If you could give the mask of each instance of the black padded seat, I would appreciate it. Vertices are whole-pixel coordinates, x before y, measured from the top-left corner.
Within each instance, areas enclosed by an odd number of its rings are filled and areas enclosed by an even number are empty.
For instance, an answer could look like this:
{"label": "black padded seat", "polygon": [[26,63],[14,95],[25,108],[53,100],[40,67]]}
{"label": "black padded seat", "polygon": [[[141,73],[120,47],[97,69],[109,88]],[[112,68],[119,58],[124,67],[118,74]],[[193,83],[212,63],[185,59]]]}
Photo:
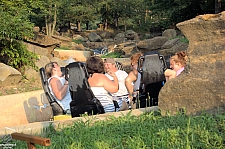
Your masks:
{"label": "black padded seat", "polygon": [[117,69],[119,70],[123,70],[124,72],[123,65],[121,62],[115,61]]}
{"label": "black padded seat", "polygon": [[158,104],[158,95],[160,91],[161,87],[162,88],[165,81],[165,77],[164,72],[167,68],[167,65],[165,61],[164,56],[157,54],[152,54],[150,55],[146,55],[139,58],[138,66],[138,70],[141,74],[142,75],[141,80],[141,86],[145,86],[144,91],[144,93],[140,94],[143,96],[139,96],[140,98],[140,108],[142,108],[148,106],[157,106]]}
{"label": "black padded seat", "polygon": [[45,70],[43,67],[39,69],[40,74],[41,78],[42,86],[45,94],[49,102],[52,109],[53,115],[54,116],[66,114],[66,113],[56,100],[52,95],[50,91],[48,86],[49,86],[47,77],[45,71]]}
{"label": "black padded seat", "polygon": [[69,85],[71,87],[69,87],[72,99],[72,101],[70,104],[71,113],[72,117],[78,117],[82,114],[87,113],[88,115],[92,115],[105,113],[103,107],[97,98],[96,99],[90,87],[87,78],[88,80],[88,74],[87,72],[85,63],[78,62],[74,62],[69,64],[65,67],[65,77],[67,81],[68,79]]}

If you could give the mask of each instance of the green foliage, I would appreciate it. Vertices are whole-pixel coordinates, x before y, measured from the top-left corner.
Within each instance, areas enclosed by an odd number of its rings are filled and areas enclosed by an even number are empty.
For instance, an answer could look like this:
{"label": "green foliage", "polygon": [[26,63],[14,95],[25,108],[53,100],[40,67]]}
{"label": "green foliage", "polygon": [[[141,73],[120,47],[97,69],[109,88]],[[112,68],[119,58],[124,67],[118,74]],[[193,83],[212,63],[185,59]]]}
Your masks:
{"label": "green foliage", "polygon": [[33,36],[33,25],[28,19],[28,9],[27,11],[23,10],[20,9],[22,8],[16,7],[18,6],[12,7],[15,5],[6,5],[2,6],[1,4],[0,9],[1,22],[0,25],[0,40],[18,39],[21,40],[25,38],[28,38]]}
{"label": "green foliage", "polygon": [[114,58],[120,58],[121,57],[121,53],[117,52],[110,52],[112,53],[108,53],[106,54],[101,56],[101,58],[105,58],[109,57]]}
{"label": "green foliage", "polygon": [[[158,113],[151,112],[153,113],[144,114],[139,116],[132,116],[129,112],[127,116],[122,116],[117,118],[113,116],[104,121],[93,121],[96,120],[95,116],[86,118],[86,122],[80,120],[73,123],[72,125],[57,129],[51,126],[43,132],[42,137],[49,137],[51,140],[51,145],[47,148],[54,149],[59,148],[66,149],[70,148],[77,149],[109,149],[114,148],[137,149],[148,149],[152,148],[156,149],[185,148],[185,149],[192,148],[200,148],[204,149],[219,148],[221,149],[225,147],[224,140],[225,142],[225,114],[215,115],[187,116],[180,114],[176,116],[167,116],[163,117]],[[17,148],[26,148],[26,142],[12,141],[17,144]],[[43,148],[45,147],[37,146],[37,148]]]}
{"label": "green foliage", "polygon": [[0,28],[0,55],[1,59],[4,59],[4,62],[9,65],[19,70],[21,70],[26,66],[30,66],[34,68],[36,68],[33,60],[36,60],[37,56],[33,53],[29,52],[24,45],[23,46],[21,40],[32,38],[33,36],[33,25],[29,20],[28,18],[30,14],[31,9],[27,6],[29,6],[31,1],[16,0],[12,2],[10,1],[1,1],[0,10],[1,19]]}
{"label": "green foliage", "polygon": [[30,66],[35,69],[37,70],[37,68],[35,64],[36,59],[37,61],[37,56],[36,54],[31,52],[26,49],[25,45],[23,45],[20,41],[14,40],[4,40],[4,42],[2,42],[3,49],[1,51],[0,55],[6,58],[7,59],[6,64],[11,66],[15,68],[21,70],[19,71],[23,71],[25,65],[26,66]]}
{"label": "green foliage", "polygon": [[214,13],[214,1],[210,0],[197,0],[199,1],[193,0],[188,0],[190,1],[182,0],[155,0],[153,1],[149,1],[147,5],[148,5],[148,9],[151,10],[150,17],[151,15],[151,22],[154,22],[153,27],[157,27],[159,25],[164,29],[162,30],[169,28],[171,25],[174,26],[178,23],[195,17],[196,16],[201,14]]}
{"label": "green foliage", "polygon": [[75,39],[77,40],[73,39],[72,38],[72,42],[77,43],[75,44],[79,44],[83,43],[83,40],[81,39]]}
{"label": "green foliage", "polygon": [[174,38],[179,38],[181,43],[182,42],[189,44],[187,43],[189,43],[188,39],[184,36],[179,36],[181,35],[177,36]]}
{"label": "green foliage", "polygon": [[55,49],[66,50],[70,50],[70,48],[66,46],[62,46],[58,48]]}

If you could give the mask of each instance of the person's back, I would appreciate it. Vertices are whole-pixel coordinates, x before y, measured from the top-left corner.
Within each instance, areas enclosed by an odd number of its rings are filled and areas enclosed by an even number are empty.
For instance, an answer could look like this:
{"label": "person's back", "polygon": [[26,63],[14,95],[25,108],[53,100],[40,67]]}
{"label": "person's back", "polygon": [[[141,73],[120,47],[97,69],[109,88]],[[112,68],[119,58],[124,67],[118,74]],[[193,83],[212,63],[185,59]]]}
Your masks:
{"label": "person's back", "polygon": [[[94,94],[102,104],[105,111],[106,112],[113,112],[115,111],[115,107],[113,103],[113,99],[109,92],[113,93],[118,91],[118,80],[115,74],[110,72],[109,74],[113,77],[114,81],[114,82],[108,79],[109,78],[104,75],[104,66],[103,62],[101,58],[97,56],[93,56],[89,58],[88,58],[86,62],[87,66],[87,70],[90,75],[90,76],[88,79],[89,84]],[[117,110],[119,110],[118,108]]]}

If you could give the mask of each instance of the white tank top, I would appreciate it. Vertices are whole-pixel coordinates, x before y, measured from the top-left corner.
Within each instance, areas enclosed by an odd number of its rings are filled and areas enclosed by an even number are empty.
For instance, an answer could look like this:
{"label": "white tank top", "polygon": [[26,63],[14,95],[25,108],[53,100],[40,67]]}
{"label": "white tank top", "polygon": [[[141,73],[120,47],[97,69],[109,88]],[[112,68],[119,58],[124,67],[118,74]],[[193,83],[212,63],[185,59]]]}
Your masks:
{"label": "white tank top", "polygon": [[[68,89],[65,96],[64,96],[62,100],[57,99],[54,94],[50,85],[49,84],[49,88],[51,93],[56,100],[59,104],[64,110],[70,109],[70,103],[72,100],[69,90],[69,86]],[[64,79],[66,78],[62,77],[53,76],[48,79],[48,83],[51,84],[49,83],[52,78],[54,77],[60,80],[61,84],[64,85],[66,80]]]}

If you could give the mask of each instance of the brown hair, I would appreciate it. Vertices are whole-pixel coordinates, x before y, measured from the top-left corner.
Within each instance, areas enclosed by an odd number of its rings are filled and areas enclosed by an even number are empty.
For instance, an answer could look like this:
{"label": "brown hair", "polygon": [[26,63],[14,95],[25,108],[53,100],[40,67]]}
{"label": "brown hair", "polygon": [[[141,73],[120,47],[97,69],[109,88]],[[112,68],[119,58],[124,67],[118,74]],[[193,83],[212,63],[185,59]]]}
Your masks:
{"label": "brown hair", "polygon": [[144,55],[140,52],[134,54],[130,57],[131,63],[138,63],[139,57],[143,56]]}
{"label": "brown hair", "polygon": [[183,51],[179,51],[181,52],[178,52],[173,56],[169,59],[172,60],[176,63],[179,63],[183,66],[185,66],[188,60],[188,58],[186,54],[187,53]]}
{"label": "brown hair", "polygon": [[104,64],[102,59],[98,56],[92,56],[88,58],[86,62],[86,65],[88,73],[91,75],[94,73],[103,73],[105,72],[104,68]]}
{"label": "brown hair", "polygon": [[45,72],[47,76],[47,79],[51,77],[52,75],[52,70],[54,67],[54,63],[58,65],[58,63],[56,62],[51,62],[45,65]]}

